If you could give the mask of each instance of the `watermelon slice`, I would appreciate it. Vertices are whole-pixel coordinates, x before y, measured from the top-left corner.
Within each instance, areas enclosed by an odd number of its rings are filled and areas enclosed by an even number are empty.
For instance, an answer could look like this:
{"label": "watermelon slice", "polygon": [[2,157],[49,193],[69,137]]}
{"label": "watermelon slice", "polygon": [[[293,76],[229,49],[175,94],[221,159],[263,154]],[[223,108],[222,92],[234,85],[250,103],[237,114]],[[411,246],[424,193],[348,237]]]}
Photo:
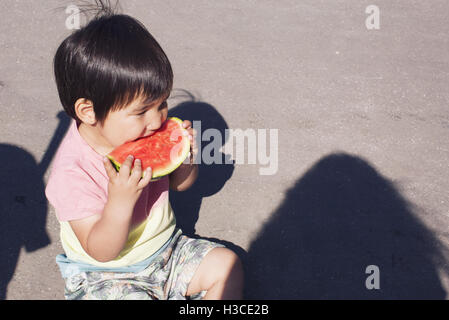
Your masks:
{"label": "watermelon slice", "polygon": [[181,165],[189,154],[190,148],[190,143],[188,135],[183,135],[187,130],[182,127],[183,120],[175,117],[169,117],[163,124],[160,129],[149,136],[125,143],[115,149],[107,156],[110,160],[117,171],[119,171],[121,165],[126,159],[128,155],[133,155],[135,160],[140,158],[143,172],[148,166],[152,168],[152,180],[156,180],[171,173]]}

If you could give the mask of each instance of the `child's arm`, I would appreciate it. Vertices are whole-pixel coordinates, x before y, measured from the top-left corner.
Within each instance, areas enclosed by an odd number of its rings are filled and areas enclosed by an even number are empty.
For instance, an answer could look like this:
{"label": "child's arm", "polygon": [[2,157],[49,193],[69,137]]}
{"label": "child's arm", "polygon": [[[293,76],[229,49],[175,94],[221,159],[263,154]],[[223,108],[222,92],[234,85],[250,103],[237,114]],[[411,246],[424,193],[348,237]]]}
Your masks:
{"label": "child's arm", "polygon": [[108,199],[102,214],[98,214],[90,217],[78,220],[70,221],[71,226],[86,253],[96,260],[102,262],[110,261],[117,257],[126,243],[131,222],[132,215],[134,207],[142,191],[149,184],[151,177],[151,168],[146,172],[144,178],[141,179],[141,168],[140,161],[136,160],[131,174],[130,175],[133,159],[129,156],[122,166],[118,174],[107,159],[103,162],[109,178],[108,191]]}
{"label": "child's arm", "polygon": [[171,173],[169,178],[170,184],[170,189],[177,191],[184,191],[191,187],[197,178],[198,176],[198,166],[195,164],[182,164],[181,166],[172,173]]}
{"label": "child's arm", "polygon": [[186,119],[183,123],[183,127],[188,131],[191,144],[191,158],[190,156],[191,164],[183,164],[170,174],[169,178],[170,184],[170,189],[177,191],[184,191],[191,187],[196,180],[198,176],[198,165],[192,163],[193,158],[194,159],[197,152],[196,143],[196,134],[195,130],[191,126],[191,122]]}

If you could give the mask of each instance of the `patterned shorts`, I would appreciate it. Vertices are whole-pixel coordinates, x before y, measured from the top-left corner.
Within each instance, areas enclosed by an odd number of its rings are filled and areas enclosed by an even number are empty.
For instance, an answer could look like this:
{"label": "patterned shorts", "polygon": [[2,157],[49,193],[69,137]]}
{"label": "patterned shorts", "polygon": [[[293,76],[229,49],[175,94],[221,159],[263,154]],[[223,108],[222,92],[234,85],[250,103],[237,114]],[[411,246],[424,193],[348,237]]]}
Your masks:
{"label": "patterned shorts", "polygon": [[186,297],[187,288],[197,268],[206,254],[212,249],[224,246],[204,239],[196,239],[187,237],[179,230],[174,236],[167,248],[154,259],[147,268],[137,273],[101,272],[82,272],[65,279],[65,299],[70,300],[117,300],[124,299],[147,300],[163,300],[172,299],[176,300],[195,299],[201,299],[206,292],[204,291],[190,297]]}

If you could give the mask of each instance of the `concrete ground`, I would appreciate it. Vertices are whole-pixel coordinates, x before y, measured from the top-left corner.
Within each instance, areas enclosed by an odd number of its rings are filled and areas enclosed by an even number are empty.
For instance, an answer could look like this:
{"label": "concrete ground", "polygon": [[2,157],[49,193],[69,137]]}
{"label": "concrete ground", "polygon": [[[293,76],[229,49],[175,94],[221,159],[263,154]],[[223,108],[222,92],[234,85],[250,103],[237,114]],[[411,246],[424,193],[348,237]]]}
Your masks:
{"label": "concrete ground", "polygon": [[[260,157],[252,165],[246,157],[244,163],[201,165],[201,177],[192,189],[182,194],[170,194],[180,224],[187,233],[215,239],[227,244],[241,256],[246,268],[246,298],[303,299],[347,299],[448,298],[449,190],[449,25],[447,21],[449,3],[444,0],[420,1],[411,0],[343,1],[306,0],[256,1],[152,1],[122,0],[122,11],[142,21],[163,47],[173,65],[176,89],[170,102],[171,113],[187,119],[202,121],[202,129],[215,128],[224,134],[226,129],[247,129],[268,134],[278,128],[278,138],[270,141],[277,149],[278,171],[272,175],[261,175],[259,169],[267,166]],[[68,125],[68,119],[63,115],[52,73],[52,59],[58,45],[70,32],[66,27],[68,1],[2,0],[0,4],[0,154],[1,274],[0,299],[63,299],[63,284],[54,257],[63,251],[58,239],[59,225],[43,193],[52,157]],[[365,10],[370,4],[379,7],[379,29],[369,30],[365,23],[374,21]],[[245,148],[247,156],[255,144],[260,151],[262,141]]]}

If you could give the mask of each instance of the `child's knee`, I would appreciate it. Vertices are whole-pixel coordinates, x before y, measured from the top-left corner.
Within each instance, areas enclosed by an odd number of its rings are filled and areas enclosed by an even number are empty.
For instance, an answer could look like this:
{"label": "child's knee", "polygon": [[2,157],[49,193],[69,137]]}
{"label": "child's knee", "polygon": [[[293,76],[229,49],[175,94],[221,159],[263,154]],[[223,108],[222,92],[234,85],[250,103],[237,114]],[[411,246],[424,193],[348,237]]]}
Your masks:
{"label": "child's knee", "polygon": [[236,281],[239,281],[243,279],[243,267],[242,263],[240,259],[235,252],[229,249],[225,248],[217,248],[210,252],[216,255],[217,277],[223,280],[230,278],[230,277],[235,278]]}

